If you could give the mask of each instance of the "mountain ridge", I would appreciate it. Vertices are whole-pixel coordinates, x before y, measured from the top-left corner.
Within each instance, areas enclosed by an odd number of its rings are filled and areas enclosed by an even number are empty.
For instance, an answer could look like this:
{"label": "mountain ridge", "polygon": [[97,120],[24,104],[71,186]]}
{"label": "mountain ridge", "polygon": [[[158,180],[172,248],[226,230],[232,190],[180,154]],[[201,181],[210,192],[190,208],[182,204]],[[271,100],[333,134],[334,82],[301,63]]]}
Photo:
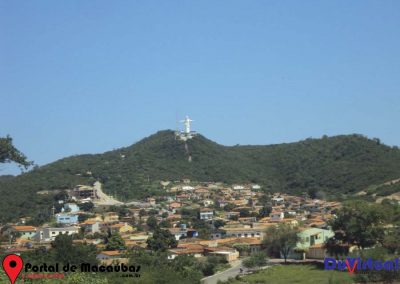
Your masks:
{"label": "mountain ridge", "polygon": [[[173,130],[162,130],[143,139],[129,146],[98,154],[85,154],[66,157],[13,178],[0,179],[0,193],[3,197],[8,192],[14,192],[14,198],[3,198],[0,202],[0,218],[7,220],[21,215],[46,205],[50,197],[43,197],[38,201],[36,192],[41,190],[64,189],[71,188],[78,184],[90,184],[97,180],[102,181],[106,192],[118,196],[121,200],[137,199],[161,193],[159,180],[177,180],[187,178],[198,181],[218,181],[228,183],[252,182],[261,184],[266,190],[300,193],[306,191],[323,191],[333,195],[358,191],[372,184],[377,184],[400,177],[400,150],[396,147],[391,147],[381,144],[379,139],[373,139],[357,134],[317,138],[310,138],[296,142],[267,145],[246,145],[224,146],[208,139],[200,134],[187,142],[192,161],[188,162],[188,153],[183,142],[175,139]],[[12,208],[17,212],[9,213],[5,212],[7,208]]]}

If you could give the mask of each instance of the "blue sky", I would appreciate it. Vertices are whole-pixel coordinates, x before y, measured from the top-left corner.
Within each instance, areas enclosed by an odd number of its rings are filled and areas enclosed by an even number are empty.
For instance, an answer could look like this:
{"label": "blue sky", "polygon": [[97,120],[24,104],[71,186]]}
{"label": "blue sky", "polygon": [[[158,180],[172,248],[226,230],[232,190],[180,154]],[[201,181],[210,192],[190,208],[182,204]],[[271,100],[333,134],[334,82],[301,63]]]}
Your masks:
{"label": "blue sky", "polygon": [[[70,1],[0,1],[0,137],[10,133],[17,146],[31,159],[40,165],[74,154],[102,152],[131,144],[161,129],[176,129],[176,121],[188,114],[194,119],[194,129],[220,144],[266,144],[297,141],[309,137],[354,133],[380,138],[387,145],[400,145],[399,123],[400,119],[400,1],[131,1]],[[15,167],[1,165],[1,173],[16,173]]]}

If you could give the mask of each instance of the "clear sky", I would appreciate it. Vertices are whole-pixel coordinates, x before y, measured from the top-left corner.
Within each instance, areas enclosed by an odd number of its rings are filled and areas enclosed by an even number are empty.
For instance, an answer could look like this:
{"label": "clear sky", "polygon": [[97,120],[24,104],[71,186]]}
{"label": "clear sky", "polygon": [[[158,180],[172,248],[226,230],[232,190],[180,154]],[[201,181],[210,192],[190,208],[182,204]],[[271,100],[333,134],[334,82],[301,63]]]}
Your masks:
{"label": "clear sky", "polygon": [[[153,1],[149,0],[135,1],[28,1],[0,0],[0,137],[10,133],[19,149],[40,165],[74,154],[97,153],[131,144],[159,130],[176,128],[176,121],[188,114],[194,119],[193,128],[219,144],[266,144],[297,141],[305,138],[341,134],[357,133],[379,138],[388,145],[400,145],[400,1],[310,1],[231,1]],[[15,168],[1,165],[1,173],[16,173]]]}

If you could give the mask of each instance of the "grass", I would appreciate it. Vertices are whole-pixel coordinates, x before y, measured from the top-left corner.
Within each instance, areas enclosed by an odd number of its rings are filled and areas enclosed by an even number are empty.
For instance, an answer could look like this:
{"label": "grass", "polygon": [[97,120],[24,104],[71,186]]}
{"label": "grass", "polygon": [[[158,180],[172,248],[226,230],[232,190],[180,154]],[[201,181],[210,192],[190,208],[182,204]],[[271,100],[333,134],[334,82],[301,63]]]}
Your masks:
{"label": "grass", "polygon": [[240,284],[238,283],[259,284],[263,283],[284,284],[288,284],[292,283],[301,284],[317,283],[320,284],[353,283],[352,278],[347,272],[331,271],[320,269],[312,265],[277,265],[251,275],[245,276],[239,280],[234,280],[228,283]]}

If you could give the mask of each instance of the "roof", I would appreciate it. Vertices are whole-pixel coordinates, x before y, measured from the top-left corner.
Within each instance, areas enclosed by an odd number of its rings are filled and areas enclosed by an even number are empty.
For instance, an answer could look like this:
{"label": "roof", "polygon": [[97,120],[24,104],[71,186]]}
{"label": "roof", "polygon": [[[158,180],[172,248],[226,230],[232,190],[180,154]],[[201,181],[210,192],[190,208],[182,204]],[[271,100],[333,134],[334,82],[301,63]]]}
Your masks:
{"label": "roof", "polygon": [[36,227],[30,226],[12,226],[13,229],[17,231],[36,231]]}
{"label": "roof", "polygon": [[174,254],[180,255],[183,254],[188,254],[203,253],[204,251],[204,249],[170,249],[169,251]]}
{"label": "roof", "polygon": [[244,243],[251,245],[261,245],[262,243],[262,241],[258,238],[236,238],[230,242],[231,244]]}
{"label": "roof", "polygon": [[200,212],[212,212],[213,214],[213,210],[211,209],[206,208],[202,208],[201,207]]}
{"label": "roof", "polygon": [[102,254],[109,256],[118,256],[123,254],[119,251],[113,250],[115,251],[103,251],[99,253]]}

